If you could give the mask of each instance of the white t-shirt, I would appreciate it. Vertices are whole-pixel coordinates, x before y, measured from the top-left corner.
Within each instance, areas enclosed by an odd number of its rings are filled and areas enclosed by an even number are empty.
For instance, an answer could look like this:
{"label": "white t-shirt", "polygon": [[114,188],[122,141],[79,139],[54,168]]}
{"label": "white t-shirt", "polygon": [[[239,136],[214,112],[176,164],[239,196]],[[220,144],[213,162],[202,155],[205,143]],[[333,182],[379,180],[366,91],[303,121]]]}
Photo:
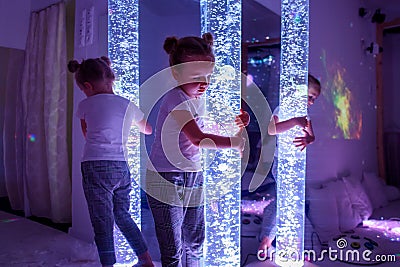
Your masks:
{"label": "white t-shirt", "polygon": [[142,111],[134,104],[127,99],[117,95],[111,94],[99,94],[85,98],[79,103],[76,115],[79,119],[83,119],[86,123],[87,127],[86,141],[83,152],[82,161],[101,160],[125,161],[126,159],[124,155],[126,142],[129,135],[129,131],[133,121],[139,121],[143,119],[144,115]]}
{"label": "white t-shirt", "polygon": [[196,172],[201,170],[201,156],[199,148],[193,144],[181,130],[181,128],[176,121],[170,114],[172,110],[182,110],[189,111],[195,119],[200,129],[204,127],[203,119],[205,103],[203,98],[195,99],[189,98],[178,86],[166,93],[162,101],[158,115],[155,130],[155,137],[150,154],[150,161],[148,165],[149,170],[161,172]]}

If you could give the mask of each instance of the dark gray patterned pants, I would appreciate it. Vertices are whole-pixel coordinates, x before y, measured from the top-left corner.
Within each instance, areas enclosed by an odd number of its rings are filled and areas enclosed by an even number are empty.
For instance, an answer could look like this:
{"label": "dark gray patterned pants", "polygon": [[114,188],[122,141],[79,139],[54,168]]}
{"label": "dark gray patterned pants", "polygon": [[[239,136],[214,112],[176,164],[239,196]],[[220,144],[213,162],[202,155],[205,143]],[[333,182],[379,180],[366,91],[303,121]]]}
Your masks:
{"label": "dark gray patterned pants", "polygon": [[[148,201],[152,212],[155,224],[155,228],[160,250],[162,265],[164,267],[182,267],[183,243],[185,248],[186,262],[186,267],[195,267],[200,266],[200,260],[203,254],[202,247],[205,235],[203,196],[203,177],[202,172],[158,172],[147,171],[146,180],[146,189]],[[164,182],[160,182],[160,177],[164,179]],[[167,181],[168,185],[164,183]]]}
{"label": "dark gray patterned pants", "polygon": [[123,161],[86,161],[81,163],[81,168],[83,179],[83,187],[88,206],[90,216],[95,235],[95,241],[98,251],[101,263],[104,265],[113,265],[116,261],[114,247],[113,227],[115,222],[136,254],[140,255],[147,251],[147,246],[139,229],[129,213],[131,184],[130,172],[127,163]]}

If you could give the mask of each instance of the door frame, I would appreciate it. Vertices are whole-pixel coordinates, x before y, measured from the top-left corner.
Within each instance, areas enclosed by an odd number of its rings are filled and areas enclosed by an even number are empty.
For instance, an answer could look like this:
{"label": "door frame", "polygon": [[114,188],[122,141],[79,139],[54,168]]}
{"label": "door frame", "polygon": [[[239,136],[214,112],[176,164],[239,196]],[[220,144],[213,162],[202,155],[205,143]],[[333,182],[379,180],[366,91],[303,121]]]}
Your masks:
{"label": "door frame", "polygon": [[[377,148],[378,166],[378,170],[379,176],[386,181],[387,177],[386,176],[385,162],[384,149],[384,118],[383,113],[384,98],[383,77],[383,58],[382,53],[378,53],[375,58],[376,68],[376,95],[377,129]],[[377,25],[376,30],[376,41],[379,47],[383,47],[383,38],[384,30],[396,27],[400,27],[400,17],[391,21],[382,23]]]}

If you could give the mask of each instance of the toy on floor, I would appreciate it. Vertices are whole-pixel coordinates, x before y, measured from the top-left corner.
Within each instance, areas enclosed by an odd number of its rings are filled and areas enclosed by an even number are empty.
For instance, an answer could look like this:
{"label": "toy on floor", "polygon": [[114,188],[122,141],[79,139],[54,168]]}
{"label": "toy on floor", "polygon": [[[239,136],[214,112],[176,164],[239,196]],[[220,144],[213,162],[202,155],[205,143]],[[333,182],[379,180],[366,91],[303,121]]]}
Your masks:
{"label": "toy on floor", "polygon": [[332,261],[340,261],[354,264],[367,265],[376,265],[379,261],[379,257],[384,255],[384,251],[380,247],[379,242],[373,238],[357,234],[353,232],[346,232],[331,239],[328,244],[328,249],[323,249],[319,257],[328,257]]}

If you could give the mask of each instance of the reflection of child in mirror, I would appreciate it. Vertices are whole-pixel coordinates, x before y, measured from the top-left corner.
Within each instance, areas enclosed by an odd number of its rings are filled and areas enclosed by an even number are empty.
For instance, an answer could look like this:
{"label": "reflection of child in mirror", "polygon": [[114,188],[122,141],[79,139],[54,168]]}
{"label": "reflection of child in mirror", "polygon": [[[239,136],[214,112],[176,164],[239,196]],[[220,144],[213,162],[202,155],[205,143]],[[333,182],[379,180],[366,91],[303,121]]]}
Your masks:
{"label": "reflection of child in mirror", "polygon": [[[151,209],[155,223],[156,234],[160,250],[162,266],[182,266],[182,250],[186,255],[186,266],[199,266],[203,254],[202,247],[205,235],[204,231],[203,174],[201,170],[201,159],[200,148],[222,149],[227,148],[232,148],[241,152],[244,148],[245,140],[242,136],[243,129],[249,122],[249,114],[241,111],[235,120],[240,129],[236,135],[231,137],[222,136],[203,132],[204,106],[204,101],[201,97],[208,88],[211,75],[214,69],[213,38],[210,33],[205,33],[202,38],[190,36],[178,39],[174,37],[165,38],[164,49],[168,54],[173,77],[178,82],[178,86],[168,91],[163,98],[158,115],[155,130],[155,139],[151,149],[149,164],[146,177],[146,191],[149,205]],[[163,181],[168,181],[169,188],[163,186]]]}
{"label": "reflection of child in mirror", "polygon": [[75,73],[75,82],[82,91],[88,97],[80,102],[76,113],[81,121],[82,131],[86,141],[81,166],[83,187],[95,236],[94,238],[102,266],[112,266],[116,261],[114,246],[114,237],[113,230],[115,222],[139,258],[139,263],[134,266],[141,267],[154,267],[144,239],[138,227],[132,219],[129,211],[130,203],[131,180],[129,168],[124,155],[125,147],[131,124],[137,125],[142,133],[150,134],[152,129],[145,119],[142,111],[127,99],[114,94],[112,88],[115,76],[110,66],[111,62],[109,58],[104,57],[84,60],[80,63],[75,60],[70,61],[68,65],[69,72]]}
{"label": "reflection of child in mirror", "polygon": [[[279,105],[274,111],[270,122],[268,126],[268,135],[274,135],[279,134],[288,130],[296,126],[302,127],[305,136],[295,137],[294,142],[295,146],[303,150],[310,144],[315,141],[315,137],[312,126],[311,121],[307,119],[307,116],[300,117],[296,117],[283,121],[279,121]],[[274,240],[276,232],[276,190],[277,168],[277,148],[275,151],[274,160],[271,168],[271,172],[274,179],[274,185],[275,189],[273,194],[273,201],[269,205],[265,207],[263,215],[263,221],[260,236],[261,242],[259,246],[259,250],[267,251],[265,250],[272,246],[272,241]],[[319,81],[309,73],[308,78],[308,107],[310,107],[319,96],[321,91],[321,86]]]}

